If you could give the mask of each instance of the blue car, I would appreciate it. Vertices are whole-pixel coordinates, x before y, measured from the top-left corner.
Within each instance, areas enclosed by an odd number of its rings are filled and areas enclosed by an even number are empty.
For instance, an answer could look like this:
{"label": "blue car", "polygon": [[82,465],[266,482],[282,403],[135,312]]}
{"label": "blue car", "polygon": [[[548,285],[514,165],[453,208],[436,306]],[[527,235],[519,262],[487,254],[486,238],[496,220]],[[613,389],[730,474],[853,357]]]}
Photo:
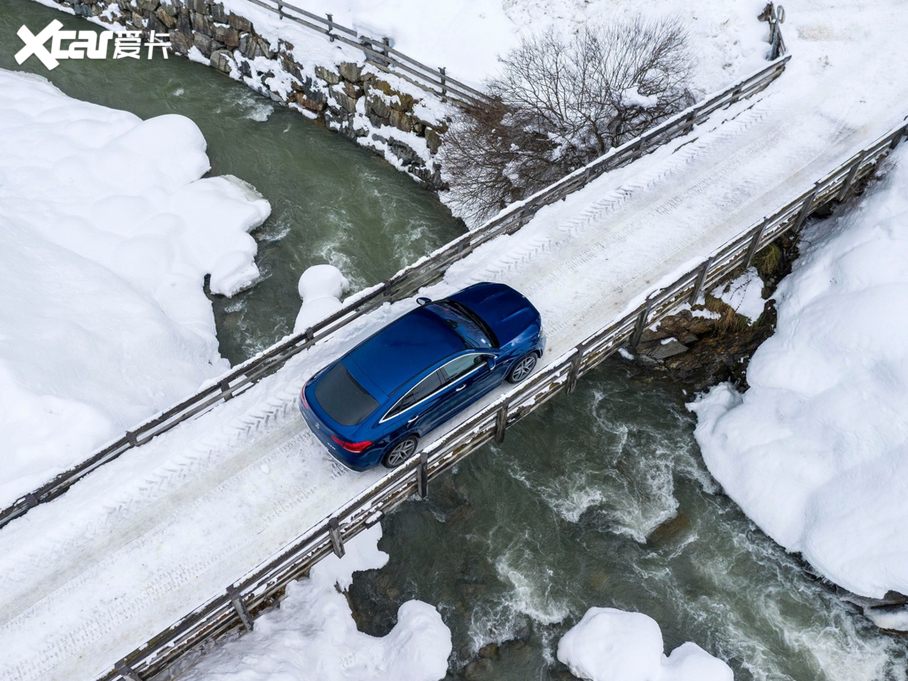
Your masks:
{"label": "blue car", "polygon": [[312,376],[300,392],[299,409],[313,432],[337,459],[353,470],[365,470],[380,463],[391,469],[401,464],[416,452],[421,437],[505,381],[517,384],[531,374],[544,350],[545,341],[539,312],[523,295],[501,283],[478,283],[440,301],[419,298],[420,306],[388,325]]}

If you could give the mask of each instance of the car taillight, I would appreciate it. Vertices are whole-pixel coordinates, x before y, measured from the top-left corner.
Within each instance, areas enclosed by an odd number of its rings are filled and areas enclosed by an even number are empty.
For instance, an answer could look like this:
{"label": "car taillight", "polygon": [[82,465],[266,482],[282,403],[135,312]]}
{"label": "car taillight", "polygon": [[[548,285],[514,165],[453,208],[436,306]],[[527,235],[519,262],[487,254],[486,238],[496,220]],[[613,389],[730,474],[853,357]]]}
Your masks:
{"label": "car taillight", "polygon": [[353,453],[360,453],[373,444],[373,441],[367,441],[354,443],[348,442],[333,435],[331,437],[333,441],[334,441],[344,449]]}
{"label": "car taillight", "polygon": [[304,387],[300,394],[300,398],[302,403],[304,407],[308,409],[309,405],[305,395],[305,389]]}

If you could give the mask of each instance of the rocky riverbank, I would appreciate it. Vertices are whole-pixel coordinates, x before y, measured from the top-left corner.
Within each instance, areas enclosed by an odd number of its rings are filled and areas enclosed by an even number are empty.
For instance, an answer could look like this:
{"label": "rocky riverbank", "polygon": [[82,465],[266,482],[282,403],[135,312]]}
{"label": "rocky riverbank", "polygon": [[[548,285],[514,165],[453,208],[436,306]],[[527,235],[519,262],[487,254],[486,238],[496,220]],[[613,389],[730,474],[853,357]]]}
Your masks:
{"label": "rocky riverbank", "polygon": [[[686,306],[679,311],[664,318],[643,332],[638,348],[622,350],[621,356],[641,372],[664,372],[691,391],[698,392],[723,381],[730,381],[740,390],[747,389],[746,368],[752,353],[774,332],[776,319],[774,302],[771,298],[778,284],[791,270],[792,263],[798,254],[798,236],[789,234],[763,249],[757,254],[749,271],[740,268],[731,274],[727,282],[712,289],[693,306]],[[755,308],[756,292],[739,290],[745,287],[758,290],[763,309]]]}
{"label": "rocky riverbank", "polygon": [[59,5],[77,15],[120,29],[141,31],[147,39],[151,32],[169,35],[172,52],[211,66],[275,101],[296,109],[374,151],[430,189],[444,188],[440,164],[434,159],[447,125],[448,107],[433,96],[365,61],[363,54],[349,47],[331,44],[327,38],[284,22],[280,36],[293,32],[295,44],[277,35],[277,30],[269,25],[270,16],[252,5],[248,13],[261,15],[263,26],[257,27],[253,21],[230,10],[225,4],[201,0],[54,0]]}

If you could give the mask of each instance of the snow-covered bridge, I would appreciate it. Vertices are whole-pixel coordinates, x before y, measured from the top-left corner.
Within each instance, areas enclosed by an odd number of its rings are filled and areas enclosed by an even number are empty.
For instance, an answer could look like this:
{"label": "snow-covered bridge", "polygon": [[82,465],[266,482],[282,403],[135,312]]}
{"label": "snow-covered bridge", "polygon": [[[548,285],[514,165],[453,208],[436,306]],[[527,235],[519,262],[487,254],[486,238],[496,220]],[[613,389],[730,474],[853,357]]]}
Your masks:
{"label": "snow-covered bridge", "polygon": [[894,80],[886,90],[856,77],[844,86],[841,75],[804,67],[786,75],[756,99],[738,102],[632,164],[598,177],[565,198],[517,221],[521,226],[460,254],[422,294],[438,298],[479,280],[503,281],[526,294],[542,312],[549,344],[536,378],[516,389],[495,393],[425,442],[425,458],[395,471],[350,472],[335,464],[305,427],[295,408],[296,392],[309,375],[376,329],[415,306],[412,295],[379,305],[301,349],[276,372],[211,408],[91,472],[53,503],[41,504],[0,530],[0,680],[147,678],[194,642],[234,626],[291,578],[417,490],[425,490],[426,480],[489,439],[503,436],[506,426],[574,380],[654,318],[687,299],[786,229],[797,228],[814,206],[843,193],[904,133],[904,104],[908,83]]}

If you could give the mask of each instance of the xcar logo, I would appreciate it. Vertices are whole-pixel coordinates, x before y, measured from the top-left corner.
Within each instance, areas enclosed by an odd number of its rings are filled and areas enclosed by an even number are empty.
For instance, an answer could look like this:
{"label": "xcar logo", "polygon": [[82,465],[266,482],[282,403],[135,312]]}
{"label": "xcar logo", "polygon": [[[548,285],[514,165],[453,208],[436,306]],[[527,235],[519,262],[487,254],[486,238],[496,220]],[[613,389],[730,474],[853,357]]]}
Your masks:
{"label": "xcar logo", "polygon": [[[147,49],[148,58],[152,58],[155,47],[161,49],[166,60],[170,42],[161,42],[169,38],[169,34],[158,34],[152,31],[144,42],[140,31],[104,31],[99,33],[90,30],[82,31],[62,31],[63,24],[55,19],[37,34],[33,34],[25,25],[21,26],[17,33],[24,45],[14,57],[20,65],[33,54],[49,70],[56,68],[60,59],[106,59],[110,42],[114,41],[114,59],[127,58],[139,59],[142,47]],[[64,41],[68,42],[67,47],[63,46]],[[51,49],[46,46],[49,40]]]}

